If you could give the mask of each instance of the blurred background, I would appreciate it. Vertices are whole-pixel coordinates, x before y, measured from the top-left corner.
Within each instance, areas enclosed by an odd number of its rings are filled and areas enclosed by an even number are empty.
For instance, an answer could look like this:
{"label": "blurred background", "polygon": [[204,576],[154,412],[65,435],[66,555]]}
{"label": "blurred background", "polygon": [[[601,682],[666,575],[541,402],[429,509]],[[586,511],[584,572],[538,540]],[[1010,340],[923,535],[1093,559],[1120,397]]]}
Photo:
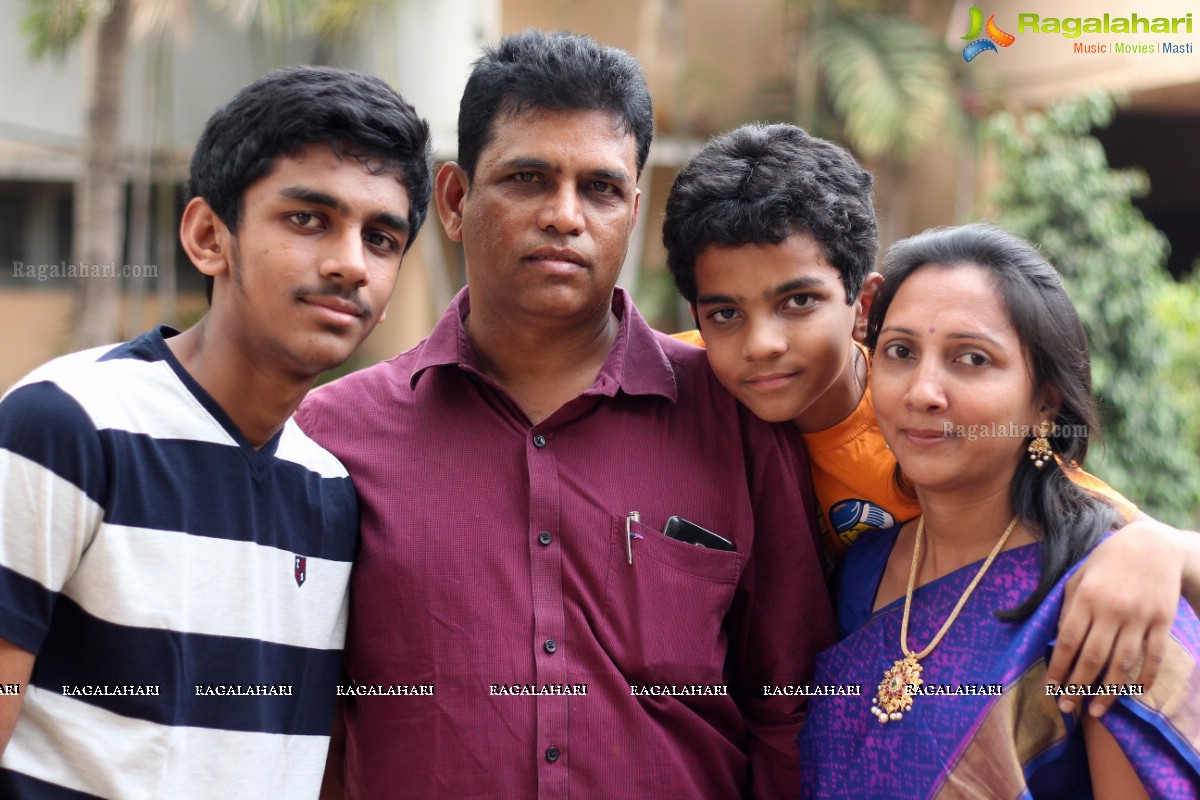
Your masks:
{"label": "blurred background", "polygon": [[[373,72],[387,79],[432,122],[438,161],[454,158],[457,103],[471,63],[484,44],[529,26],[586,33],[633,53],[645,67],[655,104],[657,136],[641,181],[642,213],[620,279],[651,323],[670,332],[692,326],[667,274],[660,236],[662,209],[675,172],[710,136],[747,121],[790,121],[849,146],[874,174],[883,246],[931,226],[990,218],[1039,244],[1064,274],[1091,336],[1096,389],[1106,433],[1093,447],[1088,466],[1153,514],[1181,526],[1200,524],[1200,153],[1200,66],[1192,0],[1040,0],[978,8],[1016,41],[965,60],[973,12],[965,0],[194,0],[0,0],[0,253],[0,392],[37,365],[67,351],[127,339],[161,321],[185,328],[204,312],[203,281],[178,248],[176,230],[191,147],[209,115],[241,86],[271,69],[295,63],[327,64]],[[445,239],[434,214],[406,259],[386,321],[343,372],[406,350],[426,335],[465,277],[461,248]],[[1018,12],[1058,18],[1176,18],[1175,32],[1064,35],[1019,30]],[[71,265],[112,265],[123,277],[62,278]],[[1153,53],[1113,53],[1115,43],[1153,45]]]}

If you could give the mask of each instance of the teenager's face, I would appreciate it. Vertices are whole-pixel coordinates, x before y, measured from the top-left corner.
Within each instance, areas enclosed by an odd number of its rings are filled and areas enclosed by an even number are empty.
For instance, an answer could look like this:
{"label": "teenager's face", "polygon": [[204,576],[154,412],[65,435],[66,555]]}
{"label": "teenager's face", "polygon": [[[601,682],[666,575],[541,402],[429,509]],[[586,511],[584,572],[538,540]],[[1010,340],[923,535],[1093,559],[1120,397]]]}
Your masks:
{"label": "teenager's face", "polygon": [[408,236],[409,199],[404,184],[396,173],[372,174],[356,159],[337,156],[329,146],[311,146],[295,157],[279,157],[270,173],[246,188],[236,236],[218,222],[215,236],[221,251],[221,266],[216,268],[213,307],[220,320],[220,335],[232,336],[247,360],[302,377],[310,377],[345,361],[380,320],[393,289]]}
{"label": "teenager's face", "polygon": [[574,322],[609,313],[612,293],[629,243],[638,208],[635,136],[625,131],[617,115],[591,110],[556,112],[537,110],[514,115],[502,113],[493,121],[492,140],[481,153],[470,186],[461,167],[450,162],[439,173],[437,187],[438,208],[449,237],[463,243],[467,264],[472,310],[519,320]]}
{"label": "teenager's face", "polygon": [[[852,395],[855,352],[851,338],[862,307],[861,299],[849,305],[840,275],[811,235],[799,232],[776,244],[705,248],[696,258],[695,277],[698,290],[696,312],[711,366],[721,383],[757,416],[771,422],[794,421],[803,431],[821,430],[835,424],[851,412],[858,398]],[[834,386],[843,382],[851,389],[840,393]]]}
{"label": "teenager's face", "polygon": [[882,324],[872,366],[871,385],[879,426],[907,478],[920,490],[949,490],[959,487],[975,492],[1006,491],[1022,458],[1027,458],[1028,432],[1052,410],[1035,397],[1030,368],[999,291],[985,270],[975,265],[947,267],[926,265],[911,273],[898,290]]}

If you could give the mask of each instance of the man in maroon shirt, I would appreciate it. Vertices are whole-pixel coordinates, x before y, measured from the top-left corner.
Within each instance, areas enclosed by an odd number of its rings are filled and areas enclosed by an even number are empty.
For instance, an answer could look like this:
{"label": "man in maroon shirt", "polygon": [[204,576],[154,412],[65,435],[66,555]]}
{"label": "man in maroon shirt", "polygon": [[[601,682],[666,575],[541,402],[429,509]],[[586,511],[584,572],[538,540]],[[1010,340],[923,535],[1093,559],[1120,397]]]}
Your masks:
{"label": "man in maroon shirt", "polygon": [[[762,424],[720,388],[701,351],[652,331],[616,282],[638,211],[637,184],[652,138],[652,110],[643,75],[631,56],[583,37],[527,31],[484,53],[468,81],[459,112],[459,162],[446,164],[437,178],[436,199],[446,232],[464,245],[469,281],[426,341],[396,358],[314,392],[297,415],[304,429],[346,464],[362,498],[362,547],[355,567],[347,665],[354,695],[346,703],[345,792],[354,798],[645,798],[787,798],[799,795],[796,741],[814,654],[834,641],[831,615],[817,558],[807,466],[796,462],[789,430]],[[676,515],[712,533],[669,520]]]}

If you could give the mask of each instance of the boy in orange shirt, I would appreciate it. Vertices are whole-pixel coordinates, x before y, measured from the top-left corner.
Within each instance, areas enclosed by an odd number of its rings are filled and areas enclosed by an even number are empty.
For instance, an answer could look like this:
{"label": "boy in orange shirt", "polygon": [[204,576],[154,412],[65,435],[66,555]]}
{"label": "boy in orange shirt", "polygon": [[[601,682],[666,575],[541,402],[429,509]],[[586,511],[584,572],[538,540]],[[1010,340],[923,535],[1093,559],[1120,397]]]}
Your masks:
{"label": "boy in orange shirt", "polygon": [[[677,337],[708,348],[710,364],[723,385],[761,419],[792,423],[801,431],[808,451],[826,553],[837,561],[863,529],[888,527],[915,517],[920,509],[896,481],[896,464],[876,423],[869,385],[869,354],[860,344],[870,303],[881,277],[872,271],[878,247],[877,226],[871,195],[872,178],[845,149],[789,125],[747,125],[713,140],[680,171],[668,199],[662,235],[677,288],[690,304],[699,329]],[[1126,683],[1137,667],[1143,643],[1147,650],[1138,681],[1152,683],[1182,591],[1195,608],[1200,594],[1200,539],[1149,519],[1118,493],[1074,464],[1064,467],[1073,480],[1111,499],[1132,523],[1101,545],[1077,576],[1068,598],[1047,680],[1060,683],[1074,662],[1068,683],[1092,683],[1107,662],[1106,683]],[[1102,714],[1114,699],[1097,697],[1090,704],[1093,714]],[[992,430],[955,432],[955,436],[996,435]],[[1060,704],[1068,712],[1075,703],[1066,697]]]}

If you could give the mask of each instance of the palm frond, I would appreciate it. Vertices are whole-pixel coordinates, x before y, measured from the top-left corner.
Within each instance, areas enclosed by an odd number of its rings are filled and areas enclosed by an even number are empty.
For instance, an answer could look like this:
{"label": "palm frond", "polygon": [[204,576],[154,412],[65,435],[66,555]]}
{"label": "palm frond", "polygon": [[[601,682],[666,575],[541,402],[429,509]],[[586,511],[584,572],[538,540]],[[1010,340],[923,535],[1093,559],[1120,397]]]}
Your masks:
{"label": "palm frond", "polygon": [[61,59],[82,33],[91,18],[102,19],[111,11],[111,3],[104,0],[30,0],[20,22],[20,29],[29,42],[29,53],[33,59],[38,60],[49,55]]}
{"label": "palm frond", "polygon": [[865,14],[856,16],[834,15],[826,17],[809,33],[817,65],[825,77],[827,91],[852,146],[864,156],[906,159],[930,141],[944,122],[953,93],[948,53],[925,27],[906,19],[880,14]]}

